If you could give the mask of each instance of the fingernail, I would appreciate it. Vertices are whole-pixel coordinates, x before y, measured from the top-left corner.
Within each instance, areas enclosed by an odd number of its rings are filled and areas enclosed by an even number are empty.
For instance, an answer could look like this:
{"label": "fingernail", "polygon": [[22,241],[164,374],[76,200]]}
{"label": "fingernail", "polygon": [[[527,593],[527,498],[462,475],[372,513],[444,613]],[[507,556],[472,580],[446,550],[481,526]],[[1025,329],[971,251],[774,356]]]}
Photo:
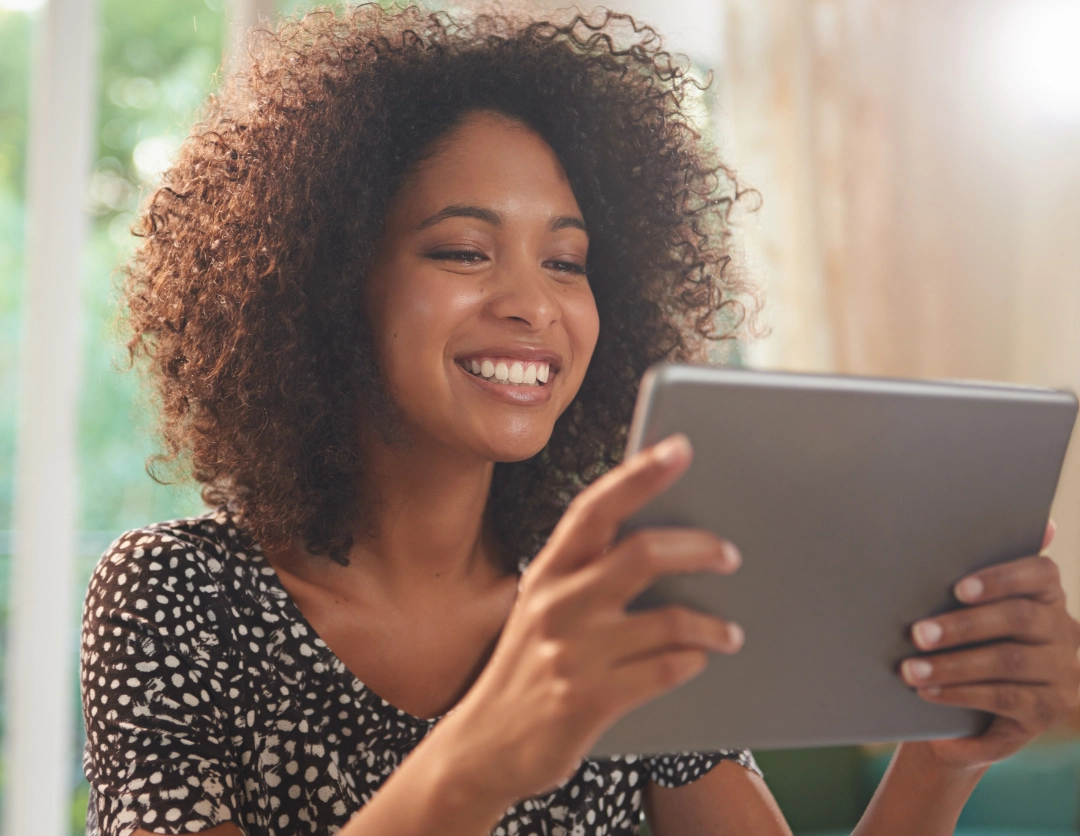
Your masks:
{"label": "fingernail", "polygon": [[732,543],[725,541],[723,547],[723,557],[726,567],[737,568],[742,565],[742,555],[738,548]]}
{"label": "fingernail", "polygon": [[981,597],[984,591],[984,585],[982,581],[973,577],[964,579],[957,584],[955,588],[955,594],[958,599],[963,602],[971,602]]}
{"label": "fingernail", "polygon": [[917,681],[926,679],[931,675],[933,668],[930,663],[922,659],[909,659],[904,661],[903,666],[904,677],[910,681]]}
{"label": "fingernail", "polygon": [[934,697],[939,696],[941,692],[941,688],[938,686],[930,686],[925,688],[921,689],[921,691],[924,695]]}
{"label": "fingernail", "polygon": [[685,434],[679,433],[664,440],[657,445],[656,456],[661,465],[670,466],[684,459],[690,452],[690,442]]}
{"label": "fingernail", "polygon": [[738,651],[742,647],[745,640],[745,634],[740,625],[734,622],[729,622],[728,626],[729,646],[732,652]]}
{"label": "fingernail", "polygon": [[916,624],[913,628],[913,633],[917,644],[924,648],[928,648],[936,644],[941,638],[943,634],[942,628],[937,622],[931,621],[924,621]]}

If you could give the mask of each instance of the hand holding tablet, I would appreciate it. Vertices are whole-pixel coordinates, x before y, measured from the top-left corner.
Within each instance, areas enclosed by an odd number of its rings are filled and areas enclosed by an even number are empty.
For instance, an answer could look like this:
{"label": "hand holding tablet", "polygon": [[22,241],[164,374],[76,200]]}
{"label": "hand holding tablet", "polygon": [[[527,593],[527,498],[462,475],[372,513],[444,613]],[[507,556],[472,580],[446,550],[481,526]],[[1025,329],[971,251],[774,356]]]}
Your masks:
{"label": "hand holding tablet", "polygon": [[[934,743],[941,756],[969,764],[1022,745],[1031,734],[1075,703],[1077,626],[1065,613],[1052,563],[1037,556],[1077,406],[1073,394],[1025,387],[886,380],[661,365],[644,379],[627,454],[679,431],[694,445],[694,461],[684,476],[622,526],[624,538],[645,527],[699,527],[738,545],[745,562],[733,577],[673,573],[662,577],[631,604],[631,611],[679,604],[737,622],[746,630],[745,648],[733,657],[714,657],[703,675],[630,713],[612,726],[593,749],[592,754],[645,753],[744,746],[767,748],[940,738],[981,737]],[[983,595],[965,604],[953,596],[954,585],[970,575],[982,581]],[[900,662],[916,655],[931,666],[924,679],[904,681]],[[902,668],[906,678],[921,672],[914,659]]]}
{"label": "hand holding tablet", "polygon": [[627,604],[667,571],[726,576],[739,569],[740,557],[730,544],[708,532],[685,527],[648,529],[615,542],[621,523],[676,482],[692,461],[686,438],[676,436],[630,458],[579,493],[520,580],[514,606],[488,663],[463,699],[435,727],[430,737],[452,757],[457,777],[480,786],[493,808],[501,811],[518,800],[545,791],[570,777],[606,728],[617,718],[695,676],[706,667],[708,653],[727,654],[738,652],[743,632],[725,620],[676,605],[640,612],[627,612]]}
{"label": "hand holding tablet", "polygon": [[1039,554],[987,568],[958,582],[953,592],[965,608],[913,624],[912,639],[917,648],[938,654],[932,657],[907,659],[900,667],[904,678],[923,699],[939,704],[981,708],[996,715],[984,735],[930,742],[939,759],[948,766],[982,766],[1008,757],[1077,708],[1080,677],[1077,649],[1080,644],[1080,625],[1068,615],[1057,565],[1048,557],[1042,555],[1054,539],[1053,522],[1047,525]]}

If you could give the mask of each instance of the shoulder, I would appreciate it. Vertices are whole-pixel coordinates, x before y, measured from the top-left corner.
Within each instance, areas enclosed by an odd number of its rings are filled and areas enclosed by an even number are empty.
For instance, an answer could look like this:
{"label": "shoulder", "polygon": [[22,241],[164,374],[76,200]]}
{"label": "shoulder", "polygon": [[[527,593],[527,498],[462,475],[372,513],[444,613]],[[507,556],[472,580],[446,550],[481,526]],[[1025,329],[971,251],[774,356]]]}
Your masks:
{"label": "shoulder", "polygon": [[84,634],[98,632],[109,622],[142,627],[145,632],[178,638],[192,632],[198,634],[214,627],[235,574],[231,566],[250,547],[243,532],[223,508],[201,516],[158,523],[126,532],[115,540],[103,554],[91,576],[84,607]]}
{"label": "shoulder", "polygon": [[749,750],[743,749],[721,749],[721,750],[702,752],[685,752],[652,756],[645,759],[650,778],[653,783],[666,788],[676,788],[693,782],[712,770],[717,765],[726,761],[732,762],[761,777],[761,771]]}
{"label": "shoulder", "polygon": [[101,580],[134,573],[145,576],[174,574],[179,571],[189,577],[198,574],[210,576],[222,573],[222,561],[229,553],[242,547],[243,535],[224,508],[201,516],[155,523],[145,527],[125,532],[106,549],[94,572],[94,579]]}
{"label": "shoulder", "polygon": [[657,773],[646,787],[646,806],[649,823],[654,833],[689,835],[721,832],[767,834],[771,836],[791,836],[791,830],[786,824],[782,813],[749,753],[743,749],[700,754],[693,756],[701,765],[713,764],[706,770],[691,766],[685,755],[658,760]]}
{"label": "shoulder", "polygon": [[144,590],[159,585],[167,592],[173,592],[178,586],[223,579],[228,573],[227,564],[234,558],[244,559],[255,547],[227,510],[221,508],[201,516],[157,523],[123,533],[104,552],[91,577],[91,588],[98,586],[135,588],[138,583]]}

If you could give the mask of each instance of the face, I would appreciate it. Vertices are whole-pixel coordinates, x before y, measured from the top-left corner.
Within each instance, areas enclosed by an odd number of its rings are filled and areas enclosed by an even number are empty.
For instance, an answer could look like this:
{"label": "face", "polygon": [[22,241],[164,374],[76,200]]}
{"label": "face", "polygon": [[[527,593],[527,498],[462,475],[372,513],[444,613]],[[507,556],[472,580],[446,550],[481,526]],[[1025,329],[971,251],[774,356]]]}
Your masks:
{"label": "face", "polygon": [[413,445],[434,445],[493,461],[514,461],[533,456],[546,444],[554,424],[579,389],[596,343],[600,323],[585,271],[588,239],[581,213],[559,160],[541,137],[523,125],[496,114],[480,113],[469,116],[437,145],[437,153],[418,166],[396,196],[366,292],[379,360]]}

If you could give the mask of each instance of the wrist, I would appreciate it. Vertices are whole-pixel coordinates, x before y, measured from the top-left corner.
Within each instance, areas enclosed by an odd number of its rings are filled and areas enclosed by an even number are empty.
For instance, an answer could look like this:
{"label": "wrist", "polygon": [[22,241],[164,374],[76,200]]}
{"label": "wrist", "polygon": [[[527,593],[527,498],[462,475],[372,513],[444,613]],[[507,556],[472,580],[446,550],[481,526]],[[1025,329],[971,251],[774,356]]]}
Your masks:
{"label": "wrist", "polygon": [[932,741],[909,741],[900,744],[896,759],[910,762],[918,773],[926,776],[927,783],[944,788],[953,788],[970,793],[988,769],[988,764],[978,764],[972,765],[948,763],[939,756]]}
{"label": "wrist", "polygon": [[910,788],[914,792],[918,805],[934,819],[940,818],[951,822],[950,827],[955,827],[956,821],[971,794],[987,770],[988,766],[949,763],[940,757],[932,741],[910,741],[900,744],[890,771],[894,772],[900,783]]}
{"label": "wrist", "polygon": [[452,713],[436,725],[421,745],[426,749],[425,756],[430,762],[432,785],[447,808],[469,815],[490,818],[493,826],[518,799],[501,790],[496,756],[483,752],[477,733],[469,731],[470,722]]}
{"label": "wrist", "polygon": [[415,748],[368,802],[338,834],[343,836],[482,836],[492,831],[512,804],[487,791],[484,782],[461,768],[456,736],[443,729],[444,719]]}
{"label": "wrist", "polygon": [[974,767],[950,765],[940,759],[929,741],[904,742],[898,747],[882,781],[855,831],[856,836],[907,836],[915,832],[925,836],[945,836],[954,832],[958,818],[969,796],[986,770],[985,766]]}

